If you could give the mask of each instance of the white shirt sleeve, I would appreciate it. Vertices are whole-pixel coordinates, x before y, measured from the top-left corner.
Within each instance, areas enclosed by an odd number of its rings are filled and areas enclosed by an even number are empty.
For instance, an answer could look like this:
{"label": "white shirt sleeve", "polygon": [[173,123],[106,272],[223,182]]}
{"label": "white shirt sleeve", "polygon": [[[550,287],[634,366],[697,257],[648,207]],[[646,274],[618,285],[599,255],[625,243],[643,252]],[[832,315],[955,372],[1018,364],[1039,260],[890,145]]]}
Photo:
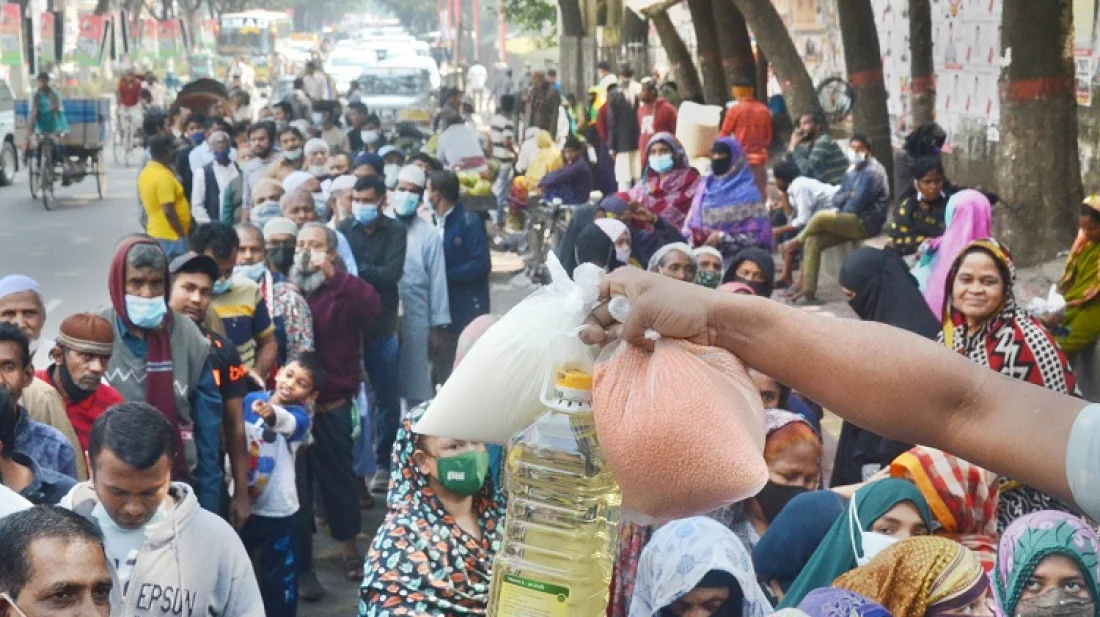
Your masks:
{"label": "white shirt sleeve", "polygon": [[796,180],[791,186],[788,192],[788,196],[795,215],[790,224],[796,229],[802,229],[808,222],[812,215],[813,199],[809,186]]}
{"label": "white shirt sleeve", "polygon": [[211,222],[205,207],[205,171],[201,168],[197,173],[193,173],[192,188],[191,213],[193,220],[199,224],[203,224]]}

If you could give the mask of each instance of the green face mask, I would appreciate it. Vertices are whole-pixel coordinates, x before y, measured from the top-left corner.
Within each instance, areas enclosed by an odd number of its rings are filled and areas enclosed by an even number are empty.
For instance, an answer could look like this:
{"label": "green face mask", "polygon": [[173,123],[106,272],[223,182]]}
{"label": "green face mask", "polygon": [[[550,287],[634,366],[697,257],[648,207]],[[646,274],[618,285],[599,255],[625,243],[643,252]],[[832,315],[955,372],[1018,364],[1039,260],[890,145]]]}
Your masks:
{"label": "green face mask", "polygon": [[437,458],[438,479],[442,486],[452,492],[459,495],[472,495],[478,492],[484,484],[489,470],[489,456],[486,450],[472,450],[455,455]]}
{"label": "green face mask", "polygon": [[699,271],[696,276],[695,283],[708,288],[713,289],[717,288],[720,282],[720,274],[710,271]]}

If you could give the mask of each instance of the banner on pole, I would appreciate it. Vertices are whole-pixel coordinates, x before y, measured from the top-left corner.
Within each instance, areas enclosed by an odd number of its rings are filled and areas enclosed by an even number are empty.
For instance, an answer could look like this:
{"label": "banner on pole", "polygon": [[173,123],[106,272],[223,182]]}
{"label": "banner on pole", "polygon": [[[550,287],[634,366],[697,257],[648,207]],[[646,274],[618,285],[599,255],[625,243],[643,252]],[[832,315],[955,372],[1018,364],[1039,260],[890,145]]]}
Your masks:
{"label": "banner on pole", "polygon": [[99,65],[106,25],[106,16],[84,15],[79,18],[79,32],[77,42],[75,59],[78,65],[90,67]]}
{"label": "banner on pole", "polygon": [[43,12],[40,17],[39,44],[38,52],[40,65],[48,65],[56,63],[55,21],[56,17],[54,13],[50,12]]}
{"label": "banner on pole", "polygon": [[21,13],[19,4],[9,4],[0,5],[0,64],[7,66],[20,66],[23,62],[23,55],[21,43]]}

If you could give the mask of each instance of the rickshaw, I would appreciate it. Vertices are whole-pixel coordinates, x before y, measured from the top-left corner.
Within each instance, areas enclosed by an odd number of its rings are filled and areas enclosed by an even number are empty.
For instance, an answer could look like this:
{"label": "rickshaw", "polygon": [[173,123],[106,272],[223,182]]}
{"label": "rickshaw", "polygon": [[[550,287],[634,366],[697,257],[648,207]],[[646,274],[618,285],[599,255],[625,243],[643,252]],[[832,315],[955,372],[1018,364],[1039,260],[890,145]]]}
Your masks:
{"label": "rickshaw", "polygon": [[88,98],[84,99],[63,99],[62,106],[70,129],[65,133],[35,134],[28,125],[29,113],[29,101],[16,102],[16,140],[22,147],[25,165],[28,171],[30,192],[34,199],[41,197],[45,210],[50,210],[55,201],[54,186],[59,179],[63,186],[82,181],[89,175],[95,175],[98,198],[103,199],[106,171],[103,149],[107,139],[110,120],[110,98]]}

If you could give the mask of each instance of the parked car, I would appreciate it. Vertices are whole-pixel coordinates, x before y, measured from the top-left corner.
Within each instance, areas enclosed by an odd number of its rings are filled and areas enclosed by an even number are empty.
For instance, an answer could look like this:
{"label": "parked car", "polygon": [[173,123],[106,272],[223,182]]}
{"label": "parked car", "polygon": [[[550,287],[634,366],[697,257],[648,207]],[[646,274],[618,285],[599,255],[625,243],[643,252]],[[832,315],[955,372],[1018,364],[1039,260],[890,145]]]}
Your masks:
{"label": "parked car", "polygon": [[3,140],[0,150],[0,186],[10,186],[14,181],[15,175],[18,170],[18,158],[15,143],[15,98],[8,82],[0,77],[0,134]]}

